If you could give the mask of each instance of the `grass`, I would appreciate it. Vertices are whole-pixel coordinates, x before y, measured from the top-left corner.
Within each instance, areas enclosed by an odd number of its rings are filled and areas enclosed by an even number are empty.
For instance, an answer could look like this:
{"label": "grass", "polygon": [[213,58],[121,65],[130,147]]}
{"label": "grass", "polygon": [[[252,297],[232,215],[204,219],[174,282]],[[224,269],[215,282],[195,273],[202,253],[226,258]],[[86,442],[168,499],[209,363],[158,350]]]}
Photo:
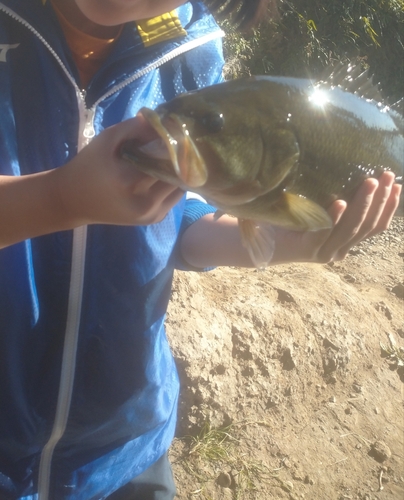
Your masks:
{"label": "grass", "polygon": [[233,500],[243,500],[247,492],[257,491],[260,485],[269,484],[273,478],[277,478],[277,474],[261,461],[255,460],[246,454],[240,452],[240,440],[236,437],[246,426],[254,424],[265,424],[260,422],[244,422],[236,423],[220,428],[213,428],[209,422],[205,422],[199,433],[195,436],[188,436],[179,439],[185,444],[185,451],[182,457],[178,460],[184,469],[194,480],[197,487],[191,493],[191,497],[206,500],[212,500],[209,491],[210,487],[217,479],[220,473],[229,471],[231,482],[230,488]]}

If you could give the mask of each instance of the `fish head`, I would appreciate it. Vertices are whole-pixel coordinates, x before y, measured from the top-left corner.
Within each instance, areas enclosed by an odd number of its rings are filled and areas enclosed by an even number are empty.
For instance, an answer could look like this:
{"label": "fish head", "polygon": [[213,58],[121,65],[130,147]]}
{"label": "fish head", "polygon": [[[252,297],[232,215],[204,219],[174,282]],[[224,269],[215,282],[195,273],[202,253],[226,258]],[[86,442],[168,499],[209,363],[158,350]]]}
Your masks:
{"label": "fish head", "polygon": [[[144,107],[139,111],[159,136],[159,140],[140,147],[124,145],[123,156],[132,160],[136,157],[137,164],[151,175],[180,186],[198,192],[222,207],[245,203],[277,187],[288,174],[298,159],[299,149],[294,132],[285,127],[286,122],[268,110],[268,91],[264,97],[252,80],[239,81],[218,85],[181,95],[169,102],[159,106],[154,111]],[[266,99],[266,106],[260,106],[260,99]]]}

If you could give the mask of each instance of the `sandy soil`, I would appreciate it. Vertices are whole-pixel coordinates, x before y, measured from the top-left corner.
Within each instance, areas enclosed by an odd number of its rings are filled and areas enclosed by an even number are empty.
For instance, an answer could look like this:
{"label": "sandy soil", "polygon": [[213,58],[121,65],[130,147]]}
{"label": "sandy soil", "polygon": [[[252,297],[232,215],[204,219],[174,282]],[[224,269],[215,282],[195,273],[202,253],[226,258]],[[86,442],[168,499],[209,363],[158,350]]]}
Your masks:
{"label": "sandy soil", "polygon": [[178,431],[171,455],[180,499],[242,499],[389,500],[404,498],[404,410],[403,402],[404,360],[404,219],[398,217],[389,231],[354,248],[346,260],[332,265],[285,265],[261,271],[232,268],[203,273],[177,273],[167,320],[167,330],[177,362],[182,385]]}

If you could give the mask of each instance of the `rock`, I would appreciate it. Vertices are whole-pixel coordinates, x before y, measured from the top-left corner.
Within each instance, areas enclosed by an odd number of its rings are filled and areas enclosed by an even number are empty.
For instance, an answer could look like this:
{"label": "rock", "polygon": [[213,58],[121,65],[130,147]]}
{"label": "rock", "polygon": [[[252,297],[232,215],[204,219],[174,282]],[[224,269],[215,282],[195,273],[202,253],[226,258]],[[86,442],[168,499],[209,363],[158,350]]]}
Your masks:
{"label": "rock", "polygon": [[280,403],[280,399],[279,396],[275,395],[269,397],[266,404],[266,408],[272,408],[276,406]]}
{"label": "rock", "polygon": [[245,377],[253,377],[255,373],[255,372],[252,366],[246,366],[241,372],[242,376]]}
{"label": "rock", "polygon": [[349,250],[348,254],[349,253],[351,255],[365,255],[365,253],[362,249],[358,248],[356,248]]}
{"label": "rock", "polygon": [[296,365],[295,364],[294,360],[292,358],[292,352],[290,348],[286,348],[283,353],[280,359],[281,363],[282,363],[283,369],[289,371],[294,369]]}
{"label": "rock", "polygon": [[392,319],[392,313],[390,308],[382,301],[378,302],[380,303],[375,304],[375,308],[380,312],[384,312],[385,316],[390,320]]}
{"label": "rock", "polygon": [[280,289],[276,289],[278,293],[278,300],[282,303],[286,303],[284,302],[291,303],[296,303],[295,299],[293,297],[290,293],[284,290]]}
{"label": "rock", "polygon": [[298,469],[294,470],[292,470],[291,475],[294,480],[304,482],[306,476],[302,470]]}
{"label": "rock", "polygon": [[323,360],[323,364],[324,374],[328,374],[336,370],[337,368],[337,361],[336,357],[332,354],[328,353],[326,357]]}
{"label": "rock", "polygon": [[391,289],[391,292],[401,299],[404,299],[404,285],[403,283],[399,283]]}
{"label": "rock", "polygon": [[369,453],[370,456],[380,463],[384,462],[385,461],[390,458],[392,454],[391,451],[387,445],[382,441],[377,441],[371,444],[371,449]]}
{"label": "rock", "polygon": [[329,339],[330,338],[325,337],[323,340],[323,344],[326,348],[330,347],[336,351],[339,351],[341,347],[334,342]]}
{"label": "rock", "polygon": [[226,370],[227,370],[226,366],[222,364],[219,364],[212,368],[211,373],[218,375],[222,375],[225,374]]}
{"label": "rock", "polygon": [[226,472],[221,472],[217,478],[217,481],[216,479],[217,484],[223,488],[230,488],[232,483],[232,479],[230,474]]}

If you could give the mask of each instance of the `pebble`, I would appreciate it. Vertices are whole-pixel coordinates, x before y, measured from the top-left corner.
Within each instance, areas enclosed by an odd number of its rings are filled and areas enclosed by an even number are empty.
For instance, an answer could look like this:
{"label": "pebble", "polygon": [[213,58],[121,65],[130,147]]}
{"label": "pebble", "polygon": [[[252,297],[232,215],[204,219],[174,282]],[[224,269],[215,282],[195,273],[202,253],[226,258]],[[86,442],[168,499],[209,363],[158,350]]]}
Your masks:
{"label": "pebble", "polygon": [[305,477],[306,477],[302,471],[300,470],[294,470],[296,471],[292,471],[292,473],[291,473],[294,480],[299,481],[305,481]]}
{"label": "pebble", "polygon": [[304,482],[307,484],[314,485],[315,483],[313,479],[308,475],[306,475],[305,478]]}
{"label": "pebble", "polygon": [[286,488],[290,491],[294,490],[293,489],[293,483],[290,481],[285,481],[284,484]]}
{"label": "pebble", "polygon": [[377,441],[373,443],[372,442],[370,455],[377,461],[379,462],[383,462],[390,458],[392,454],[391,451],[387,445],[382,441]]}
{"label": "pebble", "polygon": [[401,299],[404,299],[404,284],[400,283],[399,283],[391,289],[391,292]]}
{"label": "pebble", "polygon": [[294,298],[288,291],[280,289],[277,289],[278,295],[278,300],[282,303],[296,303],[295,299]]}

